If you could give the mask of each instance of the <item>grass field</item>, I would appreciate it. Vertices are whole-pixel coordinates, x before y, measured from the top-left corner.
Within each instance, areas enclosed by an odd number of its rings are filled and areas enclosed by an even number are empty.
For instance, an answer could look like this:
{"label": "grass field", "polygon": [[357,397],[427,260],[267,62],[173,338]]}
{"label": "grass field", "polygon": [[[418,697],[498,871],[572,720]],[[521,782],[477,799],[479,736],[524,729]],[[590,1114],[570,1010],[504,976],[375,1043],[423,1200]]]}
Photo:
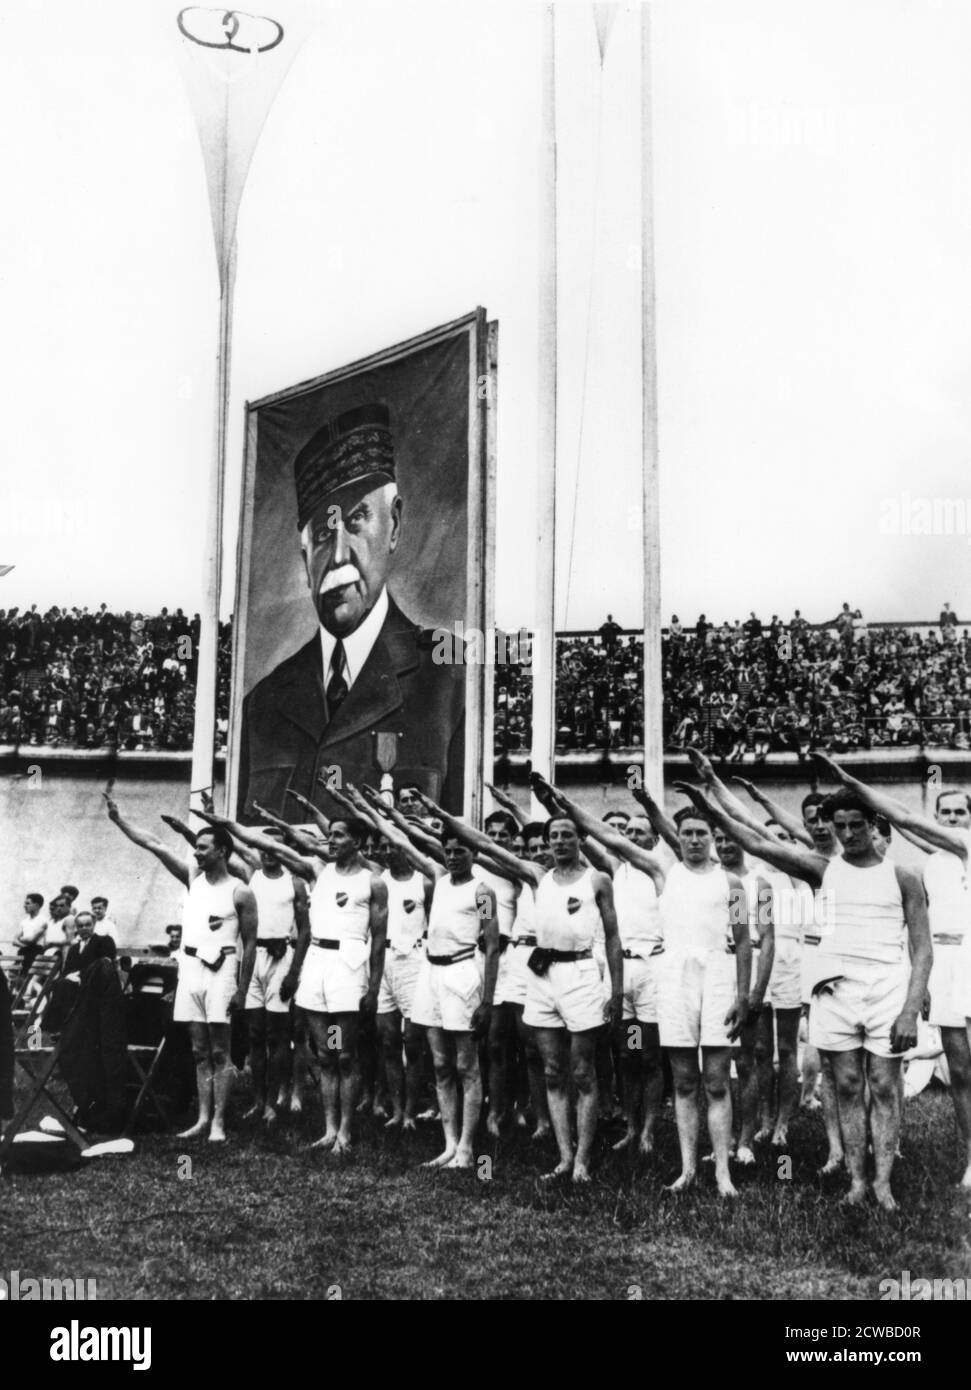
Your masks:
{"label": "grass field", "polygon": [[742,1196],[733,1204],[719,1201],[708,1172],[694,1194],[674,1199],[661,1188],[677,1171],[676,1135],[670,1107],[663,1112],[658,1159],[644,1164],[610,1153],[604,1141],[594,1181],[588,1191],[539,1183],[553,1150],[531,1146],[525,1134],[480,1146],[482,1173],[424,1172],[417,1165],[440,1150],[439,1126],[420,1124],[417,1136],[387,1138],[376,1121],[365,1121],[356,1153],[347,1161],[310,1153],[309,1141],[320,1133],[318,1112],[269,1138],[239,1119],[225,1148],[150,1134],[139,1140],[135,1157],[95,1161],[74,1175],[9,1177],[0,1181],[0,1273],[17,1268],[22,1276],[96,1278],[99,1298],[264,1299],[342,1297],[346,1299],[874,1299],[882,1277],[971,1277],[971,1200],[953,1185],[959,1168],[950,1098],[937,1089],[910,1103],[894,1185],[903,1210],[894,1215],[842,1208],[837,1199],[845,1184],[815,1176],[825,1144],[817,1116],[799,1115],[791,1130],[792,1179],[779,1178],[776,1156],[764,1151],[754,1172],[735,1172]]}

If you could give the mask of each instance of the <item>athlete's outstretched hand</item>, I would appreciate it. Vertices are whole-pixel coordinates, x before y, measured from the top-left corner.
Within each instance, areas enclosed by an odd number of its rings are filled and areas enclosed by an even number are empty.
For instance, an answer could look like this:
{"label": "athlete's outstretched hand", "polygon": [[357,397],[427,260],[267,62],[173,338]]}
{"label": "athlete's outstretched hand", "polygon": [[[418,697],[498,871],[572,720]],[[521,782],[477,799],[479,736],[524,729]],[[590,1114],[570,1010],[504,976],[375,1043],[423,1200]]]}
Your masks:
{"label": "athlete's outstretched hand", "polygon": [[715,776],[714,767],[709,758],[698,749],[689,747],[686,752],[695,770],[704,782],[711,782]]}
{"label": "athlete's outstretched hand", "polygon": [[119,809],[114,799],[106,792],[101,794],[106,804],[106,808],[109,819],[117,823],[120,816]]}

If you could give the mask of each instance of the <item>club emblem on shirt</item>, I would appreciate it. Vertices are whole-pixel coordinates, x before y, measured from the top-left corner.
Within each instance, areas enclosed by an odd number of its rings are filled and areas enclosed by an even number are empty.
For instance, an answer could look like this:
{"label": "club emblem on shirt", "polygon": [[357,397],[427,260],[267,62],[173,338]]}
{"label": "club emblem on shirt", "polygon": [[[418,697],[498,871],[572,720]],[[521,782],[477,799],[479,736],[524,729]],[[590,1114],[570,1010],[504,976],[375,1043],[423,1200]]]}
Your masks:
{"label": "club emblem on shirt", "polygon": [[336,892],[335,898],[337,905],[341,908],[345,907],[348,901],[348,897],[346,893],[342,892]]}
{"label": "club emblem on shirt", "polygon": [[402,905],[406,913],[411,913],[416,906],[416,902],[413,900],[404,900]]}
{"label": "club emblem on shirt", "polygon": [[580,909],[581,901],[571,896],[567,901],[567,910],[571,915],[576,913]]}
{"label": "club emblem on shirt", "polygon": [[208,926],[211,931],[217,931],[223,924],[223,918],[211,914],[208,919]]}

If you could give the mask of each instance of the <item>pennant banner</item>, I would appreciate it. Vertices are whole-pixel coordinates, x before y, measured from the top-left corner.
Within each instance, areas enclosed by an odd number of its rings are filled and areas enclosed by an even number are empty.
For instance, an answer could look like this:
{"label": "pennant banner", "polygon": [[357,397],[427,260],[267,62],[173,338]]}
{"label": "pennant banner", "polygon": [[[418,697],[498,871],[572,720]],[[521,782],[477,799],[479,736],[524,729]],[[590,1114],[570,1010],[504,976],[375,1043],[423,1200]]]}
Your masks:
{"label": "pennant banner", "polygon": [[600,60],[603,65],[610,35],[621,7],[619,2],[603,3],[593,3],[592,7],[600,54]]}
{"label": "pennant banner", "polygon": [[201,6],[183,7],[165,0],[156,7],[181,71],[199,133],[207,181],[221,288],[227,286],[230,256],[247,173],[268,112],[299,49],[321,18],[321,6],[311,0],[266,0],[268,8],[264,15]]}

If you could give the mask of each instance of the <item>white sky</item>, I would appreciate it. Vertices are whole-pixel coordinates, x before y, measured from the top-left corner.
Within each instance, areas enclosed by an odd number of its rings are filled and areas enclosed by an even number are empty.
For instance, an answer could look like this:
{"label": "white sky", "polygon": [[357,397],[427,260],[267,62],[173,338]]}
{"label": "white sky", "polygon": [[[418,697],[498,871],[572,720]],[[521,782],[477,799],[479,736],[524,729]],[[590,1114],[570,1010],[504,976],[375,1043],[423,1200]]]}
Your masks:
{"label": "white sky", "polygon": [[[873,619],[935,615],[944,599],[970,617],[971,411],[971,10],[958,2],[658,0],[653,23],[663,606],[687,620],[803,611],[820,620],[848,599]],[[0,304],[3,443],[0,470],[0,562],[17,565],[0,583],[0,606],[89,603],[141,609],[199,605],[212,402],[217,286],[201,157],[179,76],[142,5],[41,0],[0,14]],[[510,628],[533,618],[538,259],[539,5],[345,1],[329,6],[274,105],[251,171],[240,220],[228,501],[236,512],[244,401],[303,380],[482,305],[500,322],[497,620]],[[560,144],[560,624],[598,626],[608,608],[627,626],[639,612],[639,222],[635,27],[630,10],[618,18],[601,76],[590,5],[558,4]],[[952,535],[885,535],[891,499],[969,499]],[[224,612],[233,606],[235,528],[228,526]]]}

